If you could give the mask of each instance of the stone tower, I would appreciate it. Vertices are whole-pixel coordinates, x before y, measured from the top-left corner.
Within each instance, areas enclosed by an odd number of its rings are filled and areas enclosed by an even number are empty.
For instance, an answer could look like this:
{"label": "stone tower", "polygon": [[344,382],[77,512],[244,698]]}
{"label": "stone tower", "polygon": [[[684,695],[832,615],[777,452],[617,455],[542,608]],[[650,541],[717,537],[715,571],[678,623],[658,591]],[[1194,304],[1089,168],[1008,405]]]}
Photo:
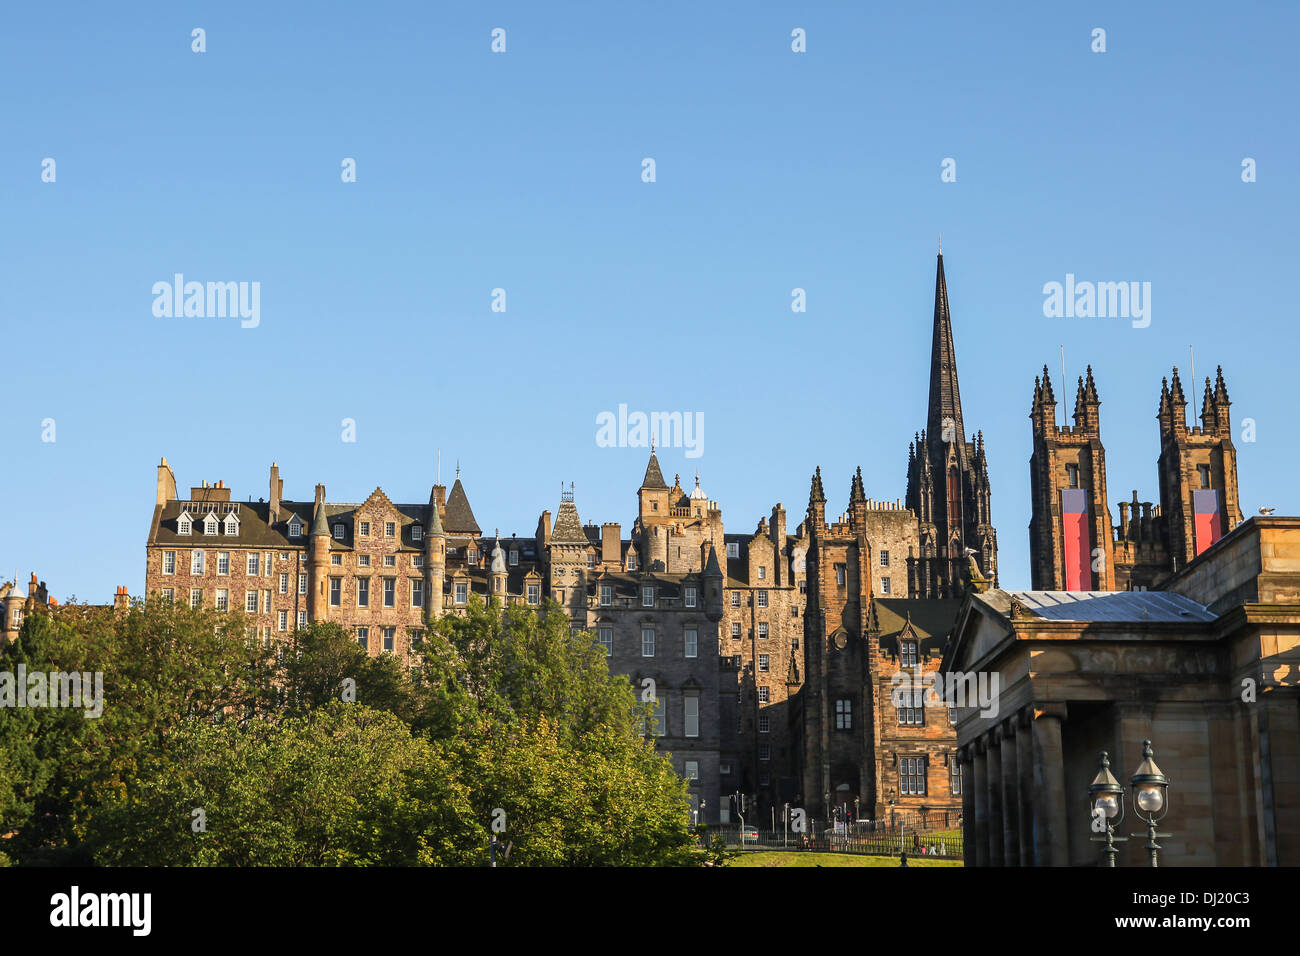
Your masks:
{"label": "stone tower", "polygon": [[958,380],[950,311],[942,254],[938,254],[927,425],[909,448],[906,506],[918,516],[920,536],[919,553],[911,562],[909,591],[919,597],[959,597],[966,589],[970,576],[967,548],[972,550],[978,568],[993,587],[997,586],[997,537],[991,521],[991,498],[982,431],[972,441],[966,437]]}
{"label": "stone tower", "polygon": [[573,486],[571,482],[567,491],[561,484],[561,501],[546,546],[552,596],[579,626],[586,626],[586,583],[588,568],[587,556],[590,546],[575,505]]}
{"label": "stone tower", "polygon": [[1242,520],[1238,496],[1236,452],[1231,439],[1228,395],[1220,368],[1213,383],[1206,379],[1200,426],[1187,427],[1183,387],[1175,367],[1172,380],[1163,381],[1158,415],[1161,445],[1158,467],[1160,503],[1140,500],[1136,489],[1130,501],[1118,501],[1119,523],[1113,527],[1108,509],[1105,454],[1100,435],[1097,391],[1090,366],[1086,378],[1079,381],[1073,427],[1059,426],[1054,419],[1056,402],[1046,367],[1036,383],[1031,414],[1034,448],[1030,463],[1033,509],[1029,532],[1034,589],[1091,590],[1144,590],[1157,588]]}
{"label": "stone tower", "polygon": [[1217,370],[1214,387],[1207,376],[1201,417],[1202,425],[1187,426],[1186,402],[1176,366],[1170,383],[1163,383],[1158,415],[1161,447],[1158,465],[1161,511],[1164,517],[1173,574],[1242,521],[1238,491],[1236,451],[1231,438],[1230,403],[1220,366]]}
{"label": "stone tower", "polygon": [[315,488],[315,498],[309,548],[309,617],[312,623],[327,621],[329,595],[325,592],[328,582],[331,537],[326,509],[325,485],[318,483]]}
{"label": "stone tower", "polygon": [[446,551],[446,535],[440,513],[444,487],[440,485],[434,485],[430,494],[424,537],[425,591],[425,621],[430,624],[441,617],[443,611]]}
{"label": "stone tower", "polygon": [[1057,424],[1056,402],[1046,365],[1041,380],[1036,379],[1030,415],[1034,446],[1030,462],[1032,513],[1030,524],[1032,587],[1037,590],[1111,590],[1115,588],[1112,527],[1107,495],[1105,453],[1100,434],[1098,397],[1091,366],[1077,384],[1073,427]]}

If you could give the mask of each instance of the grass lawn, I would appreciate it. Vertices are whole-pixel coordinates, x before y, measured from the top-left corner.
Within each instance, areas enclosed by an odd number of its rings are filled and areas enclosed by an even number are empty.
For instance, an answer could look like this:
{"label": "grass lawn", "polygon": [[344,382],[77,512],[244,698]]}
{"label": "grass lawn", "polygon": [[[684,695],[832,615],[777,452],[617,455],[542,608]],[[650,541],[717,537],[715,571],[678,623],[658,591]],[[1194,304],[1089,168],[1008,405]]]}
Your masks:
{"label": "grass lawn", "polygon": [[[726,867],[886,867],[899,868],[899,857],[807,851],[757,850],[746,850],[729,860]],[[963,863],[959,860],[927,859],[923,857],[908,857],[908,867],[960,867]]]}

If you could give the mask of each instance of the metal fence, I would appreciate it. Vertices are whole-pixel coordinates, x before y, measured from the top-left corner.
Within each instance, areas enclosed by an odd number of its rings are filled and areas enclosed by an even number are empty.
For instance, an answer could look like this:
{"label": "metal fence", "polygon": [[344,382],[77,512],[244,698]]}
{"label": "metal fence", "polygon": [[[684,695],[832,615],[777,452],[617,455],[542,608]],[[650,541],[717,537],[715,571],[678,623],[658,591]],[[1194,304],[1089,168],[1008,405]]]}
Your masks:
{"label": "metal fence", "polygon": [[[911,857],[933,857],[951,860],[962,860],[964,847],[963,834],[959,828],[918,830],[903,826],[894,827],[866,824],[853,824],[846,828],[822,821],[809,821],[807,834],[747,827],[742,849],[779,849],[897,856],[904,851]],[[705,842],[711,841],[714,834],[721,834],[731,848],[742,848],[739,827],[734,825],[713,825],[708,828]]]}

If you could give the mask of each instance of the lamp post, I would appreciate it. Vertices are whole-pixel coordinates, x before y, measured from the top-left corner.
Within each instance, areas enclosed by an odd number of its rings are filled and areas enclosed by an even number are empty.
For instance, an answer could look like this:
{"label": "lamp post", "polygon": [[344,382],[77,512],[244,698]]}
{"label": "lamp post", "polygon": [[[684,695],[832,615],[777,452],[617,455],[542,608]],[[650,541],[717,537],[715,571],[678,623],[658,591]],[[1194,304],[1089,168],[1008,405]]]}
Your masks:
{"label": "lamp post", "polygon": [[[1151,868],[1158,867],[1158,854],[1161,847],[1155,842],[1157,837],[1166,837],[1171,834],[1157,832],[1157,823],[1167,814],[1168,802],[1167,795],[1169,781],[1154,761],[1150,739],[1143,741],[1143,760],[1132,777],[1131,784],[1136,815],[1146,824],[1148,841],[1145,847],[1148,851]],[[1138,837],[1142,834],[1131,834]]]}
{"label": "lamp post", "polygon": [[1116,842],[1127,842],[1127,837],[1114,837],[1114,827],[1122,821],[1124,813],[1123,788],[1109,770],[1108,754],[1104,750],[1100,755],[1098,772],[1088,789],[1090,816],[1095,825],[1104,820],[1105,836],[1091,836],[1090,842],[1102,842],[1103,866],[1115,868]]}
{"label": "lamp post", "polygon": [[783,848],[788,847],[788,839],[789,817],[790,804],[786,802],[783,807]]}

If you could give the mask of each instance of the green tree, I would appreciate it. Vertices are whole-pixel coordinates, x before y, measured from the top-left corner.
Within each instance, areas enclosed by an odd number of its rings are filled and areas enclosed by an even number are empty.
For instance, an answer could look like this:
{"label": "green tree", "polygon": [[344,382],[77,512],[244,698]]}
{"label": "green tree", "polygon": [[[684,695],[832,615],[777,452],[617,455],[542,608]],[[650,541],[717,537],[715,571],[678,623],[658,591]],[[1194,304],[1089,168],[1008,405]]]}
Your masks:
{"label": "green tree", "polygon": [[194,720],[177,729],[167,759],[148,762],[131,796],[122,795],[97,809],[90,817],[87,840],[100,864],[158,866],[191,865],[251,866],[456,865],[476,862],[487,842],[485,827],[473,820],[465,787],[456,780],[455,768],[426,741],[414,737],[396,716],[359,705],[334,702],[305,716],[291,716],[277,723],[258,720],[242,725]]}
{"label": "green tree", "polygon": [[411,677],[394,654],[384,653],[372,658],[346,629],[334,622],[320,622],[296,631],[279,656],[278,683],[284,688],[283,699],[286,713],[300,715],[342,699],[346,680],[351,681],[356,703],[393,713],[410,722],[415,705]]}

